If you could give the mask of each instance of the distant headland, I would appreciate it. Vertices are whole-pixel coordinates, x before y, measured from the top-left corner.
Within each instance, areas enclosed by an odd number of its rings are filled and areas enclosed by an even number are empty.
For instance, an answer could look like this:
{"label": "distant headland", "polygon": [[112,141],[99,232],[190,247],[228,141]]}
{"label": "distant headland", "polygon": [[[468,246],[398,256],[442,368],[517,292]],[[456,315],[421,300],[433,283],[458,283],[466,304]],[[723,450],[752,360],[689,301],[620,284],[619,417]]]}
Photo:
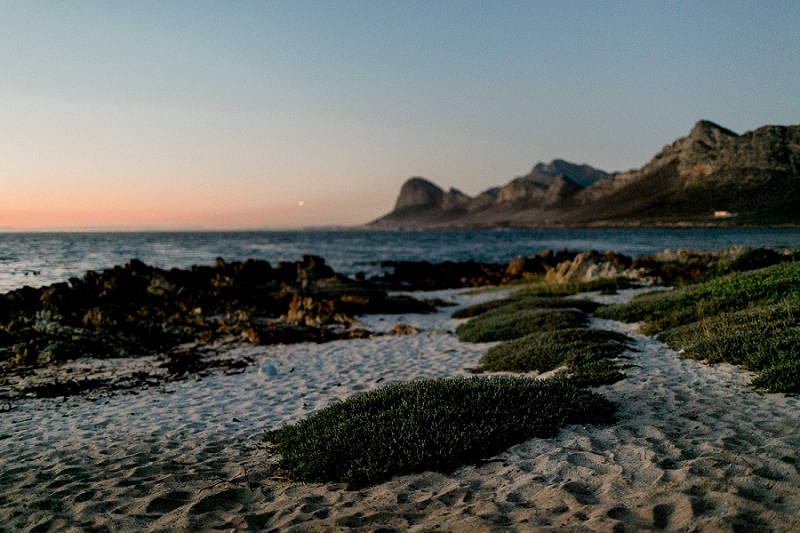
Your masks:
{"label": "distant headland", "polygon": [[688,135],[666,146],[643,168],[619,173],[608,173],[587,165],[578,165],[557,159],[548,164],[538,163],[528,175],[518,177],[501,187],[490,188],[473,198],[452,187],[448,192],[422,177],[413,177],[404,183],[392,212],[368,224],[371,228],[396,229],[477,228],[488,227],[681,227],[800,226],[800,127],[768,125],[740,135],[711,122],[702,120],[697,123]]}

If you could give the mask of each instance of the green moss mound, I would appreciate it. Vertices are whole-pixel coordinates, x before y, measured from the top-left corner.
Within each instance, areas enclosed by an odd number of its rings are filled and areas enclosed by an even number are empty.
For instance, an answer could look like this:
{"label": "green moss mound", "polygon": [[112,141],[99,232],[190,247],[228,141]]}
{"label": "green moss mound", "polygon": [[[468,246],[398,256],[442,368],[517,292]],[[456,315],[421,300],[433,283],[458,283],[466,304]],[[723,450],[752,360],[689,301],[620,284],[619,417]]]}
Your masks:
{"label": "green moss mound", "polygon": [[631,339],[623,334],[605,330],[578,328],[571,328],[562,330],[533,333],[517,339],[502,343],[486,351],[479,361],[479,367],[475,370],[496,372],[503,371],[514,372],[549,371],[564,365],[574,366],[598,360],[618,357],[627,349]]}
{"label": "green moss mound", "polygon": [[460,341],[474,343],[509,340],[519,338],[531,333],[569,328],[584,327],[588,321],[585,313],[572,309],[541,309],[510,311],[500,308],[480,315],[459,326],[456,332]]}
{"label": "green moss mound", "polygon": [[588,313],[594,312],[601,304],[587,300],[579,299],[568,299],[556,297],[524,296],[513,296],[506,299],[488,301],[458,310],[452,314],[452,318],[456,319],[471,318],[485,313],[490,311],[502,309],[505,312],[513,312],[528,309],[544,309],[573,308]]}
{"label": "green moss mound", "polygon": [[429,470],[447,472],[492,456],[528,439],[553,437],[566,424],[608,423],[612,421],[616,406],[604,397],[566,382],[544,381],[513,377],[477,378],[421,381],[390,386],[363,394],[332,405],[303,421],[267,433],[264,439],[275,444],[281,455],[279,465],[291,478],[306,482],[343,482],[358,487],[379,483],[396,476]]}

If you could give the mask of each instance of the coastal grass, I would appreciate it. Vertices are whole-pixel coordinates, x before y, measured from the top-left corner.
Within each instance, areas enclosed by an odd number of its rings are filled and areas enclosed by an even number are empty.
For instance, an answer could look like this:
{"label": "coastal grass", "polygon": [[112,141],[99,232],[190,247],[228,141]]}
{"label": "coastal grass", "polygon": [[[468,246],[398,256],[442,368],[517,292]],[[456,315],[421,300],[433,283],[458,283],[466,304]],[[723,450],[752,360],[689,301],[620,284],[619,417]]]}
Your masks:
{"label": "coastal grass", "polygon": [[599,424],[612,422],[617,405],[597,394],[577,387],[568,381],[543,381],[520,377],[495,376],[460,379],[428,380],[388,386],[335,403],[304,420],[266,433],[265,440],[274,444],[281,455],[278,465],[290,478],[305,482],[342,482],[358,488],[383,482],[395,476],[431,470],[448,473],[461,466],[475,463],[502,452],[511,446],[533,438],[550,438],[567,424]]}
{"label": "coastal grass", "polygon": [[521,295],[536,296],[566,296],[586,292],[590,292],[599,291],[606,294],[614,294],[616,291],[626,289],[636,286],[636,283],[630,279],[625,277],[617,277],[613,278],[603,278],[590,281],[576,281],[565,283],[539,282],[534,282],[527,285],[520,289],[517,294]]}
{"label": "coastal grass", "polygon": [[602,308],[597,311],[598,316],[629,322],[644,321],[640,331],[646,334],[658,334],[658,338],[674,349],[680,350],[683,357],[715,363],[727,362],[758,373],[752,385],[773,392],[800,392],[800,374],[797,370],[800,363],[800,263],[784,263],[756,270],[734,273],[693,285],[688,285],[672,291],[642,295],[625,304]]}
{"label": "coastal grass", "polygon": [[509,311],[501,307],[494,310],[483,313],[458,326],[456,331],[459,341],[475,343],[510,340],[522,337],[528,334],[540,331],[550,331],[569,328],[585,327],[587,322],[587,315],[583,312],[576,309],[526,309]]}
{"label": "coastal grass", "polygon": [[495,310],[501,311],[506,313],[529,309],[544,309],[573,308],[588,313],[594,312],[601,304],[589,300],[577,299],[567,299],[559,297],[547,297],[524,295],[520,295],[498,300],[493,300],[473,305],[456,311],[450,317],[456,319],[471,318]]}
{"label": "coastal grass", "polygon": [[597,316],[626,322],[645,321],[644,333],[650,334],[698,321],[703,318],[760,306],[774,305],[787,299],[795,301],[800,297],[800,263],[785,263],[763,269],[740,273],[734,273],[706,282],[681,287],[671,291],[652,292],[639,295],[626,304],[608,306],[598,309]]}
{"label": "coastal grass", "polygon": [[599,359],[569,366],[556,372],[551,379],[568,382],[578,387],[593,387],[604,385],[612,384],[625,378],[625,374],[621,371],[633,365],[624,365],[608,359]]}
{"label": "coastal grass", "polygon": [[480,359],[479,366],[473,371],[482,372],[529,372],[533,371],[546,372],[562,366],[576,367],[605,359],[616,358],[628,349],[631,339],[623,334],[605,330],[581,328],[569,328],[558,330],[533,333],[520,338],[502,343],[487,350]]}
{"label": "coastal grass", "polygon": [[796,360],[777,364],[766,369],[757,376],[752,382],[752,386],[765,389],[771,392],[790,393],[800,393],[800,361]]}

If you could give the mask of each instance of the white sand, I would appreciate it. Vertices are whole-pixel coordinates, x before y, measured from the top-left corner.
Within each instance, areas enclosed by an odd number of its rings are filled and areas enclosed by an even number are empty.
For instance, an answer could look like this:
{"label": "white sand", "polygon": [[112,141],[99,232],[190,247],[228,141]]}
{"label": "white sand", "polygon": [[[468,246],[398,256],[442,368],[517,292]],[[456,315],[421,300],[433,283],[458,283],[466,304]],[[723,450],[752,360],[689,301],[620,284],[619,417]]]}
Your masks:
{"label": "white sand", "polygon": [[[800,531],[800,427],[798,398],[757,394],[746,386],[752,376],[729,365],[709,366],[681,359],[659,342],[634,334],[636,327],[595,319],[595,326],[626,332],[638,339],[626,380],[597,390],[620,404],[619,423],[608,427],[568,427],[555,438],[525,442],[480,467],[468,466],[452,474],[428,473],[400,477],[363,491],[347,491],[342,485],[307,485],[273,477],[272,460],[260,439],[263,430],[301,419],[334,401],[393,382],[467,375],[487,346],[466,344],[436,330],[454,330],[458,322],[447,318],[455,307],[433,315],[379,316],[362,317],[369,328],[388,332],[397,322],[416,326],[422,334],[286,346],[235,348],[236,353],[255,356],[258,364],[237,375],[217,373],[197,381],[192,379],[131,394],[62,400],[28,399],[16,403],[11,411],[0,415],[0,531],[515,531]],[[443,291],[434,295],[466,304],[501,297],[502,293],[466,295],[461,291]],[[279,374],[266,377],[258,368],[265,363],[273,364]]]}

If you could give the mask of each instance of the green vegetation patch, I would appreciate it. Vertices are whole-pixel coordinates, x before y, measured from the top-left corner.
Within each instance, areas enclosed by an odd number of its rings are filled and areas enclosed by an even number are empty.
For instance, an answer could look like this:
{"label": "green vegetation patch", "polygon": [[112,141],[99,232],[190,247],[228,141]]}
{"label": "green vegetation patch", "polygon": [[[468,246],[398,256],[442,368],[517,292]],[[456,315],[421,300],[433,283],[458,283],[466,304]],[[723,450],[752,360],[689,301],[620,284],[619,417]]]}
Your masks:
{"label": "green vegetation patch", "polygon": [[625,351],[632,340],[624,334],[605,330],[578,328],[533,333],[520,338],[502,343],[489,349],[481,358],[476,371],[545,372],[563,365],[575,366],[600,360],[618,357]]}
{"label": "green vegetation patch", "polygon": [[534,296],[564,296],[587,292],[599,291],[603,293],[612,294],[619,290],[630,288],[635,286],[635,282],[628,278],[624,277],[619,277],[615,278],[605,278],[584,282],[572,282],[563,284],[553,283],[533,283],[519,290],[518,294],[522,294]]}
{"label": "green vegetation patch", "polygon": [[[646,334],[659,333],[659,338],[674,349],[683,350],[682,356],[711,363],[728,362],[759,373],[752,385],[774,392],[800,392],[800,373],[796,372],[800,359],[800,329],[798,325],[800,314],[800,263],[785,263],[757,270],[731,274],[702,283],[683,287],[669,292],[651,293],[635,298],[626,304],[602,308],[597,311],[598,316],[625,321],[644,321],[641,331]],[[734,268],[743,268],[774,260],[770,255],[759,252],[743,259],[743,264],[734,264]]]}
{"label": "green vegetation patch", "polygon": [[382,482],[394,476],[431,470],[445,472],[488,458],[530,438],[550,438],[567,424],[596,424],[612,422],[617,405],[601,396],[563,381],[542,381],[518,377],[496,377],[446,380],[428,380],[390,386],[353,397],[343,402],[333,404],[305,420],[267,433],[264,439],[276,445],[281,457],[279,465],[291,478],[306,482],[345,482],[356,488]]}
{"label": "green vegetation patch", "polygon": [[585,327],[587,320],[586,314],[576,309],[539,309],[511,311],[501,308],[480,315],[459,326],[456,331],[460,341],[476,343],[516,339],[535,332],[581,327]]}
{"label": "green vegetation patch", "polygon": [[771,392],[796,393],[800,393],[800,361],[796,360],[778,364],[768,368],[753,380],[752,386],[766,389]]}
{"label": "green vegetation patch", "polygon": [[597,316],[627,322],[644,321],[649,324],[642,331],[650,334],[694,322],[710,316],[747,309],[757,306],[774,305],[788,298],[793,301],[800,299],[800,263],[785,263],[764,269],[741,273],[735,273],[703,283],[689,285],[670,291],[661,291],[640,295],[626,304],[608,306],[598,309]]}
{"label": "green vegetation patch", "polygon": [[625,378],[625,374],[621,371],[632,366],[630,365],[621,365],[608,359],[600,359],[573,366],[557,371],[551,379],[566,381],[578,387],[593,387],[604,385],[612,384]]}
{"label": "green vegetation patch", "polygon": [[504,299],[488,301],[461,309],[454,312],[451,317],[455,319],[471,318],[495,310],[503,310],[503,312],[512,312],[529,309],[542,309],[573,308],[588,313],[594,312],[601,304],[589,300],[579,299],[568,299],[557,297],[547,297],[524,295],[520,296],[514,296]]}

